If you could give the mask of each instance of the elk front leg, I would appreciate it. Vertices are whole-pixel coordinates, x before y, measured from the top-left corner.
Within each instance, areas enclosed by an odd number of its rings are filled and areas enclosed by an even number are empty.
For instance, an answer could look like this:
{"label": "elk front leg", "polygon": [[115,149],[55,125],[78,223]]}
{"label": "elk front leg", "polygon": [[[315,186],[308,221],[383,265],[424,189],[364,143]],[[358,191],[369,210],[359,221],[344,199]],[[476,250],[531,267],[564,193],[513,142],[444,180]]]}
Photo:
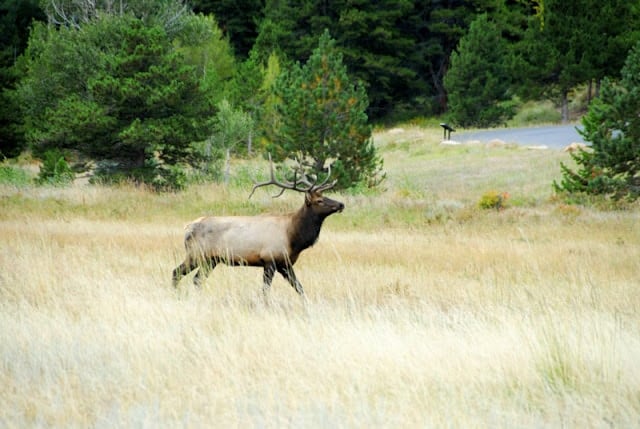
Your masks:
{"label": "elk front leg", "polygon": [[300,282],[298,281],[291,265],[284,265],[277,267],[278,272],[285,278],[296,291],[299,295],[303,297],[305,296],[303,288]]}
{"label": "elk front leg", "polygon": [[172,277],[174,287],[177,288],[180,281],[183,277],[198,267],[197,264],[191,262],[187,259],[173,270]]}

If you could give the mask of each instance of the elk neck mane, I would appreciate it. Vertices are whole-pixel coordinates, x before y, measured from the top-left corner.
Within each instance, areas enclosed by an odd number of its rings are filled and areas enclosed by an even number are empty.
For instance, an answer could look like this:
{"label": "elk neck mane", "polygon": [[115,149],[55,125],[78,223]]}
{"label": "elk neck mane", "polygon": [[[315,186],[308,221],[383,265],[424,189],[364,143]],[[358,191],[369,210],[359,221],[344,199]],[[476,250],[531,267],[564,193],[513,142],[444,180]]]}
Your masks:
{"label": "elk neck mane", "polygon": [[292,253],[296,254],[309,247],[313,246],[318,239],[322,224],[326,216],[316,213],[309,205],[305,204],[296,212],[291,214],[291,223],[289,227],[288,234]]}

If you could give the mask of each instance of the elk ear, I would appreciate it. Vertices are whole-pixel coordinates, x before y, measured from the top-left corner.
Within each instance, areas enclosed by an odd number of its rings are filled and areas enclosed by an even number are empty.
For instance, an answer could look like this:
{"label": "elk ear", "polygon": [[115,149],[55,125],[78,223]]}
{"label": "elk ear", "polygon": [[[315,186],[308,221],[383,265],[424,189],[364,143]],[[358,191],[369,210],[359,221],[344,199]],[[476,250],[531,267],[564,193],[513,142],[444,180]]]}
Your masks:
{"label": "elk ear", "polygon": [[305,202],[306,206],[310,206],[312,205],[313,197],[311,193],[309,192],[305,192]]}

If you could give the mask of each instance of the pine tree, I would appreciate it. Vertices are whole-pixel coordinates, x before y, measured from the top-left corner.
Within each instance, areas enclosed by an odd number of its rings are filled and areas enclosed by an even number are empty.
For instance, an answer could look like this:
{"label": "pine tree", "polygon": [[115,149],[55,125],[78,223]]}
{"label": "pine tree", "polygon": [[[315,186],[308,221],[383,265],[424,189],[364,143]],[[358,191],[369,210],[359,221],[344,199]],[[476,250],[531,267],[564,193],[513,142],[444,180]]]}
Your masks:
{"label": "pine tree", "polygon": [[21,115],[16,114],[20,109],[20,103],[15,94],[15,87],[20,77],[20,71],[13,66],[16,60],[26,47],[30,28],[32,21],[43,21],[45,17],[43,12],[39,5],[37,0],[0,0],[0,159],[6,156],[11,157],[18,156],[26,146]]}
{"label": "pine tree", "polygon": [[363,87],[350,82],[346,69],[330,35],[326,30],[319,40],[319,45],[304,66],[297,64],[278,78],[274,90],[278,99],[279,125],[273,137],[271,149],[275,159],[300,157],[309,161],[310,173],[320,175],[324,174],[327,161],[332,162],[332,176],[338,180],[338,187],[347,188],[362,183],[374,185],[381,180],[380,173],[382,161],[376,154],[371,135],[372,131],[366,114],[367,98]]}
{"label": "pine tree", "polygon": [[191,4],[195,13],[200,13],[213,15],[235,49],[236,54],[243,59],[248,56],[258,34],[258,24],[262,18],[264,2],[260,0],[192,0],[188,3]]}
{"label": "pine tree", "polygon": [[497,26],[488,19],[486,14],[478,16],[476,20],[472,23],[468,34],[460,40],[458,51],[453,53],[451,59],[451,66],[444,80],[449,99],[449,113],[453,122],[464,127],[472,126],[485,127],[499,125],[512,113],[508,101],[510,97],[508,90],[511,82],[507,65],[507,54],[506,45]]}
{"label": "pine tree", "polygon": [[193,143],[205,140],[210,133],[215,100],[222,91],[220,82],[231,73],[230,51],[219,46],[223,44],[212,29],[216,22],[205,17],[190,15],[182,16],[182,33],[169,34],[160,24],[148,24],[140,18],[125,14],[121,16],[102,15],[83,24],[81,32],[72,27],[35,26],[24,60],[25,74],[20,83],[18,90],[27,123],[26,134],[36,155],[42,154],[49,149],[71,149],[109,168],[104,170],[105,174],[116,173],[152,184],[156,189],[179,188],[184,184],[184,164],[192,160]]}
{"label": "pine tree", "polygon": [[587,114],[583,119],[584,130],[581,132],[587,142],[591,142],[591,149],[572,154],[572,158],[579,166],[578,170],[574,171],[564,164],[561,165],[563,178],[560,184],[554,182],[555,189],[560,192],[564,191],[572,194],[581,193],[607,196],[617,200],[625,198],[633,201],[640,197],[640,42],[631,51],[621,72],[622,77],[619,83],[606,79],[603,83],[600,98],[593,101]]}

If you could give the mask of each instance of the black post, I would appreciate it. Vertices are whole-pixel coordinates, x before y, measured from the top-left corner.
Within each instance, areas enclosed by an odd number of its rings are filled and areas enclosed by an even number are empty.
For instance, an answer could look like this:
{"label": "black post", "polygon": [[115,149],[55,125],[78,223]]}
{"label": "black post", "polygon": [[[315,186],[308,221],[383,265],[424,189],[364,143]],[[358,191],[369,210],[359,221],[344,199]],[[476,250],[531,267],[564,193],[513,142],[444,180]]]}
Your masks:
{"label": "black post", "polygon": [[[446,123],[440,123],[440,126],[443,127],[443,133],[444,131],[443,139],[448,140],[450,140],[451,134],[451,132],[453,132],[456,130]],[[447,137],[447,133],[448,131],[448,135]]]}

